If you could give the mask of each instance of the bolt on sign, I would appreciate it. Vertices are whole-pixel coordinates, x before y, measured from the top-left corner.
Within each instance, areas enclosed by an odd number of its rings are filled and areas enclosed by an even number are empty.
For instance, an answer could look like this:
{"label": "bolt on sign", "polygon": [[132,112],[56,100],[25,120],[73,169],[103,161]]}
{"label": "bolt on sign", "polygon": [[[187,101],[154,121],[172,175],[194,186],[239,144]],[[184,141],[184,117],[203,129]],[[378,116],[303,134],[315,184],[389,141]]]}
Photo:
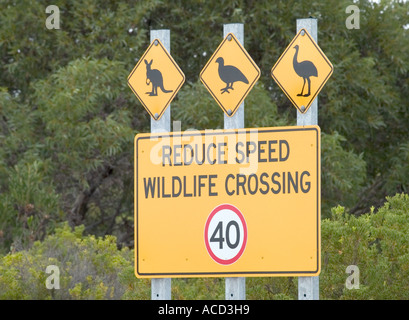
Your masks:
{"label": "bolt on sign", "polygon": [[128,77],[128,85],[154,120],[159,120],[168,106],[171,102],[185,81],[185,76],[179,67],[165,48],[159,39],[155,39],[150,45],[138,62]]}
{"label": "bolt on sign", "polygon": [[220,44],[200,73],[200,79],[210,93],[228,117],[232,116],[256,83],[260,76],[260,71],[258,67],[233,33],[229,33]]}
{"label": "bolt on sign", "polygon": [[135,273],[138,278],[242,276],[306,276],[319,275],[320,268],[320,128],[316,126],[192,131],[181,132],[137,134],[134,141],[134,155]]}
{"label": "bolt on sign", "polygon": [[271,74],[273,78],[296,108],[302,113],[306,112],[333,72],[333,67],[331,63],[308,32],[304,29],[301,29],[291,42],[272,69]]}

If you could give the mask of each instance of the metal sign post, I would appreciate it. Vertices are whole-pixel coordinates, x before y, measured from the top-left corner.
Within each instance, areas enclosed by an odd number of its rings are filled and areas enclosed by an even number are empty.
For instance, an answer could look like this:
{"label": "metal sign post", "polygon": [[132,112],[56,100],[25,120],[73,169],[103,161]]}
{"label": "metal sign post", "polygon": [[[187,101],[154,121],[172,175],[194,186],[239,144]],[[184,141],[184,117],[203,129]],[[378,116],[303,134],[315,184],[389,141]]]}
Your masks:
{"label": "metal sign post", "polygon": [[[319,300],[319,276],[314,276],[310,277],[298,277],[298,300]],[[314,125],[318,125],[318,94],[316,98],[312,103],[309,109],[304,113],[302,113],[297,110],[297,126]],[[297,29],[296,34],[300,30],[304,28],[313,37],[314,41],[318,43],[317,34],[317,19],[313,18],[308,18],[304,19],[297,19],[297,23],[296,27]]]}
{"label": "metal sign post", "polygon": [[[229,278],[225,278],[225,300],[245,300],[246,298],[245,277],[238,277],[234,278],[233,277]],[[224,129],[235,129],[244,128],[244,100],[239,107],[234,115],[230,117],[224,114]],[[229,33],[233,33],[243,46],[244,44],[244,25],[241,23],[237,23],[235,24],[224,24],[223,29],[223,38],[227,36]]]}
{"label": "metal sign post", "polygon": [[[151,300],[171,300],[171,278],[160,278],[158,279],[151,279]],[[170,132],[170,124],[171,106],[170,103],[159,120],[156,120],[151,117],[151,133]],[[163,29],[161,30],[150,30],[150,42],[154,41],[155,39],[159,39],[170,54],[170,29]]]}

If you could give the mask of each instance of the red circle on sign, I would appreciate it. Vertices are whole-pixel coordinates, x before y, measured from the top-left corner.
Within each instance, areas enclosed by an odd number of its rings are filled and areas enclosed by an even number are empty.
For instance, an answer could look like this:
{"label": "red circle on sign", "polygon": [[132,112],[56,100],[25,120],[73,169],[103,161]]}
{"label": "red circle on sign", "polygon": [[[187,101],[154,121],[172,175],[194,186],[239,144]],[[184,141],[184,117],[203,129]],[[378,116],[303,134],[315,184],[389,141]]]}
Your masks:
{"label": "red circle on sign", "polygon": [[[224,265],[228,265],[234,263],[240,258],[244,251],[246,246],[247,240],[247,227],[246,222],[243,215],[237,208],[232,205],[228,204],[222,204],[213,209],[206,221],[204,233],[204,237],[206,248],[209,254],[212,258],[214,260],[220,264]],[[227,259],[223,259],[217,256],[213,251],[210,245],[209,240],[209,227],[213,217],[222,210],[229,210],[235,213],[238,217],[241,223],[243,231],[243,240],[240,249],[234,257]]]}

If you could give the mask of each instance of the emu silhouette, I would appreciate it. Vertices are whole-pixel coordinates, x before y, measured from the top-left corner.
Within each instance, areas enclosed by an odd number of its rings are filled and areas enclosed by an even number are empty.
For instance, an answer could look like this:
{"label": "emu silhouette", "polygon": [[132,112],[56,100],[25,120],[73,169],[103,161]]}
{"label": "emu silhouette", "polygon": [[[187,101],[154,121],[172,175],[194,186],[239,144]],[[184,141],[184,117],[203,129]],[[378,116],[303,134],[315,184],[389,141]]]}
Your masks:
{"label": "emu silhouette", "polygon": [[222,94],[226,92],[230,94],[229,89],[234,90],[233,87],[233,83],[238,81],[243,82],[247,85],[249,83],[247,79],[241,71],[237,68],[233,66],[228,65],[224,65],[224,60],[222,57],[218,57],[216,61],[219,65],[218,70],[219,76],[222,81],[226,83],[226,87],[221,89]]}
{"label": "emu silhouette", "polygon": [[[310,96],[311,88],[311,82],[310,77],[313,76],[317,77],[318,73],[316,68],[314,64],[310,61],[306,60],[301,62],[298,62],[298,56],[299,46],[295,44],[294,49],[296,50],[293,59],[293,67],[298,76],[302,77],[304,81],[302,89],[300,94],[297,94],[297,96],[302,96],[306,97]],[[308,92],[307,94],[303,94],[306,80],[308,83]]]}
{"label": "emu silhouette", "polygon": [[174,91],[172,90],[166,90],[164,87],[163,82],[163,78],[162,74],[159,70],[151,68],[153,62],[153,58],[149,63],[146,59],[144,61],[146,65],[146,84],[148,85],[152,84],[152,91],[150,92],[145,92],[151,96],[157,96],[158,94],[158,86],[162,91],[164,93],[169,93]]}

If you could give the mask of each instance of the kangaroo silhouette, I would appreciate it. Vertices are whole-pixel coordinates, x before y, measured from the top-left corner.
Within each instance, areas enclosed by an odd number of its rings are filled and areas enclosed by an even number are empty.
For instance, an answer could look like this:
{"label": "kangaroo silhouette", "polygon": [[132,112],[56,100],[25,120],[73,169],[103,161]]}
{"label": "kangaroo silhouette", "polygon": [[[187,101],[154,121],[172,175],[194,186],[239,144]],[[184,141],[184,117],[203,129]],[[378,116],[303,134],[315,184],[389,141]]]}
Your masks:
{"label": "kangaroo silhouette", "polygon": [[150,95],[151,96],[157,96],[158,94],[158,86],[162,91],[164,93],[169,93],[174,91],[172,90],[166,90],[164,87],[163,82],[163,78],[162,74],[159,70],[151,68],[153,62],[153,58],[149,63],[146,59],[144,61],[146,65],[146,84],[148,85],[152,84],[152,91],[148,92],[145,93]]}

